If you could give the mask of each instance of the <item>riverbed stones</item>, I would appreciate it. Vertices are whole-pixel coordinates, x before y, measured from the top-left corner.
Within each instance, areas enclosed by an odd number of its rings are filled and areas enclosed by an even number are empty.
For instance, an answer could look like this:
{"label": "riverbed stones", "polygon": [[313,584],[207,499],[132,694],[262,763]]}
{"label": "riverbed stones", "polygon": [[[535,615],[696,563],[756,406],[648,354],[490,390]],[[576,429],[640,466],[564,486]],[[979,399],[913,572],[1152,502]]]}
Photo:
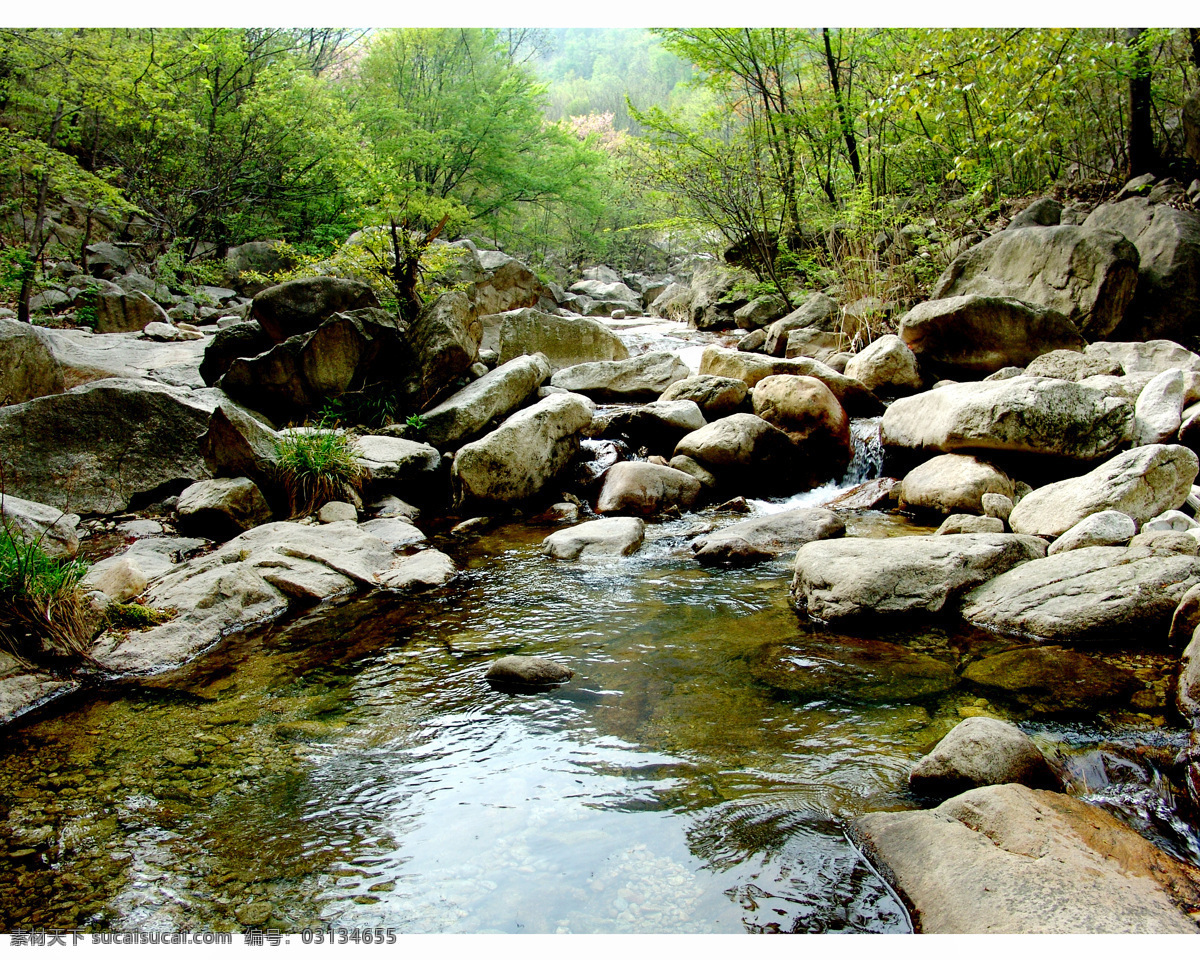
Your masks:
{"label": "riverbed stones", "polygon": [[214,540],[222,541],[271,520],[272,511],[257,485],[247,477],[207,479],[190,485],[180,493],[177,508],[177,525],[183,534],[196,533]]}
{"label": "riverbed stones", "polygon": [[512,655],[501,658],[490,665],[484,677],[492,685],[499,688],[513,687],[518,688],[543,689],[560,685],[570,680],[574,675],[574,671],[558,662],[542,657]]}
{"label": "riverbed stones", "polygon": [[452,479],[456,502],[513,503],[537,494],[568,465],[579,449],[579,434],[591,421],[595,407],[587,398],[571,393],[551,395],[512,415],[495,430],[461,448],[453,460]]}
{"label": "riverbed stones", "polygon": [[380,516],[359,524],[360,529],[374,536],[389,546],[394,551],[401,551],[424,543],[427,539],[424,533],[416,527],[411,520],[398,516]]}
{"label": "riverbed stones", "polygon": [[1112,230],[1093,230],[1067,225],[1054,227],[1007,230],[991,236],[958,256],[943,273],[930,297],[936,300],[972,294],[995,297],[1009,297],[1045,307],[1064,315],[1087,339],[1098,339],[1111,333],[1122,319],[1138,284],[1138,249],[1122,235]]}
{"label": "riverbed stones", "polygon": [[197,442],[215,405],[212,397],[167,387],[147,380],[109,379],[86,384],[68,391],[0,408],[0,450],[4,451],[6,493],[65,511],[111,513],[126,510],[134,498],[148,496],[178,483],[177,489],[209,476]]}
{"label": "riverbed stones", "polygon": [[1131,432],[1134,444],[1159,444],[1175,439],[1179,431],[1185,398],[1185,376],[1181,369],[1173,368],[1154,376],[1141,391],[1136,401],[1134,419]]}
{"label": "riverbed stones", "polygon": [[625,461],[612,465],[605,474],[602,488],[596,503],[596,512],[603,514],[628,514],[646,517],[658,515],[670,505],[684,510],[691,509],[700,497],[703,488],[700,482],[688,474],[670,467],[646,462]]}
{"label": "riverbed stones", "polygon": [[1076,651],[1051,645],[1019,648],[992,655],[969,664],[962,674],[965,679],[984,689],[989,696],[999,695],[1018,702],[1026,709],[1038,715],[1088,715],[1103,707],[1128,698],[1140,685],[1130,671]]}
{"label": "riverbed stones", "polygon": [[709,344],[702,352],[699,368],[700,374],[727,377],[741,380],[751,389],[761,380],[771,375],[793,375],[813,377],[826,384],[850,416],[874,416],[881,407],[879,400],[860,382],[838,372],[825,364],[809,358],[779,359],[740,352]]}
{"label": "riverbed stones", "polygon": [[962,616],[976,626],[1003,634],[1033,637],[1052,642],[1116,642],[1134,635],[1150,643],[1165,641],[1173,613],[1189,587],[1200,582],[1200,559],[1193,555],[1131,546],[1127,548],[1096,546],[1061,552],[1042,560],[1034,560],[998,576],[967,594],[962,602]]}
{"label": "riverbed stones", "polygon": [[441,449],[454,449],[477,436],[493,420],[507,416],[523,404],[551,374],[551,364],[544,354],[536,353],[530,356],[518,356],[502,364],[421,415],[426,425],[421,437]]}
{"label": "riverbed stones", "polygon": [[1061,790],[1061,783],[1037,746],[1014,724],[990,717],[970,717],[959,723],[910,771],[909,781],[914,791],[931,796],[950,797],[979,787],[1007,783],[1019,783],[1034,789]]}
{"label": "riverbed stones", "polygon": [[677,355],[664,351],[657,351],[618,361],[603,361],[579,364],[560,370],[551,377],[551,386],[582,394],[596,400],[620,401],[657,400],[670,385],[691,375],[690,369]]}
{"label": "riverbed stones", "polygon": [[992,533],[1003,533],[1005,529],[1005,523],[997,518],[970,514],[952,514],[946,517],[935,532],[936,537],[957,534]]}
{"label": "riverbed stones", "polygon": [[1200,877],[1195,868],[1177,861],[1100,808],[1064,794],[1033,790],[1018,783],[978,788],[948,800],[932,810],[866,814],[853,822],[852,832],[870,858],[912,906],[922,933],[1197,933],[1196,923],[1186,914],[1200,906]]}
{"label": "riverbed stones", "polygon": [[919,370],[916,356],[900,337],[893,334],[887,334],[873,341],[850,360],[846,367],[846,376],[857,380],[874,393],[882,395],[893,395],[905,394],[922,389],[924,382]]}
{"label": "riverbed stones", "polygon": [[792,552],[808,542],[842,536],[845,531],[845,523],[830,510],[819,508],[797,508],[736,523],[700,537],[690,544],[697,561],[706,566],[746,566]]}
{"label": "riverbed stones", "polygon": [[458,571],[450,557],[439,551],[432,549],[427,549],[400,560],[392,569],[378,576],[378,582],[381,587],[392,590],[410,592],[444,585],[454,578]]}
{"label": "riverbed stones", "polygon": [[606,412],[596,417],[588,430],[589,434],[625,442],[631,450],[637,451],[643,448],[656,454],[669,453],[683,436],[704,426],[706,421],[698,405],[689,400],[660,400],[634,408],[622,408]]}
{"label": "riverbed stones", "polygon": [[364,308],[381,306],[370,286],[363,282],[327,276],[320,276],[292,280],[265,289],[253,298],[252,316],[274,343],[280,343],[294,336],[314,331],[334,314]]}
{"label": "riverbed stones", "polygon": [[968,452],[974,450],[996,450],[1031,453],[1084,461],[1095,460],[1110,454],[1124,441],[1133,412],[1132,405],[1081,384],[1062,380],[1021,376],[997,381],[951,384],[893,402],[884,415],[880,432],[885,445],[938,452]]}
{"label": "riverbed stones", "polygon": [[639,517],[612,517],[590,521],[557,531],[544,538],[541,551],[547,556],[557,560],[573,560],[600,557],[626,556],[636,552],[643,542],[645,534],[645,524]]}
{"label": "riverbed stones", "polygon": [[676,447],[675,454],[689,457],[708,469],[717,477],[721,486],[748,495],[765,495],[809,489],[819,481],[810,474],[819,472],[820,464],[804,465],[799,449],[785,433],[754,414],[739,413],[715,421],[685,436]]}
{"label": "riverbed stones", "polygon": [[77,528],[79,517],[50,506],[3,493],[0,497],[0,514],[3,518],[4,529],[10,534],[36,544],[46,556],[56,558],[73,558],[79,551],[79,540]]}
{"label": "riverbed stones", "polygon": [[679,380],[670,385],[658,399],[662,401],[690,400],[696,403],[707,420],[718,419],[738,411],[747,395],[747,386],[741,379],[708,375],[697,375]]}
{"label": "riverbed stones", "polygon": [[1086,474],[1044,486],[1034,491],[1017,504],[1010,517],[1009,523],[1014,532],[1057,538],[1090,514],[1115,509],[1140,523],[1151,519],[1164,511],[1180,507],[1191,492],[1191,485],[1200,470],[1200,461],[1191,449],[1178,445],[1155,444],[1138,447],[1117,455]]}
{"label": "riverbed stones", "polygon": [[1011,499],[1014,495],[1013,482],[1005,473],[992,465],[975,457],[962,454],[944,454],[929,460],[910,471],[902,481],[898,498],[901,509],[933,511],[945,514],[964,513],[980,514],[984,512],[982,498],[989,494],[1000,495]]}
{"label": "riverbed stones", "polygon": [[840,477],[851,459],[850,423],[849,418],[834,394],[822,381],[812,377],[777,375],[764,378],[751,391],[754,413],[785,432],[811,458],[823,459],[826,463],[825,472],[829,478]]}
{"label": "riverbed stones", "polygon": [[1047,555],[1053,555],[1061,552],[1095,546],[1115,546],[1127,544],[1137,532],[1137,525],[1131,516],[1117,510],[1103,510],[1084,517],[1055,539],[1048,548]]}
{"label": "riverbed stones", "polygon": [[963,593],[1017,566],[1045,556],[1045,543],[1037,538],[1005,534],[960,534],[940,536],[912,536],[882,539],[850,538],[807,543],[797,551],[792,589],[797,605],[817,620],[831,621],[894,614],[937,614],[951,607]]}

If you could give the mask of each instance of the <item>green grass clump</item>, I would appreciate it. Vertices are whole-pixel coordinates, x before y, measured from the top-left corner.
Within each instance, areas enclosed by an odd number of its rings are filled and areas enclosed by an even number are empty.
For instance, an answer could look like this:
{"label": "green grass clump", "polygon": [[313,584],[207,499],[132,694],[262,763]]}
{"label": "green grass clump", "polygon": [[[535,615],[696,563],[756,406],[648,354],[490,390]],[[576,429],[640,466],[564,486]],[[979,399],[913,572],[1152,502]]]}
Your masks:
{"label": "green grass clump", "polygon": [[92,639],[92,620],[88,613],[88,601],[80,585],[88,565],[80,560],[60,560],[45,555],[39,541],[28,539],[4,526],[0,528],[0,643],[19,659],[28,663],[43,663],[47,661],[76,661],[86,658]]}
{"label": "green grass clump", "polygon": [[329,429],[319,429],[312,432],[285,434],[277,441],[277,475],[288,496],[292,516],[304,516],[312,513],[331,500],[353,499],[361,485],[362,469],[354,452],[352,439],[346,435]]}
{"label": "green grass clump", "polygon": [[113,628],[122,629],[143,630],[166,622],[171,619],[172,613],[137,603],[111,603],[106,611],[106,626]]}

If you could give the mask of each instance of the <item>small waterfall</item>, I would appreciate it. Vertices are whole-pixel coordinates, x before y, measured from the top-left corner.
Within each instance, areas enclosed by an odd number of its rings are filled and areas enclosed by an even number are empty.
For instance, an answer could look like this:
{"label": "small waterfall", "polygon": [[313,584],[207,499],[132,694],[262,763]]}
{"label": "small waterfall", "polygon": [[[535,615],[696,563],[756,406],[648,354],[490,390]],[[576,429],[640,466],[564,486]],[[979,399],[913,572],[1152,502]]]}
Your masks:
{"label": "small waterfall", "polygon": [[839,485],[844,488],[849,488],[881,476],[883,461],[883,448],[880,431],[881,417],[854,419],[851,423],[851,438],[853,450],[852,458]]}

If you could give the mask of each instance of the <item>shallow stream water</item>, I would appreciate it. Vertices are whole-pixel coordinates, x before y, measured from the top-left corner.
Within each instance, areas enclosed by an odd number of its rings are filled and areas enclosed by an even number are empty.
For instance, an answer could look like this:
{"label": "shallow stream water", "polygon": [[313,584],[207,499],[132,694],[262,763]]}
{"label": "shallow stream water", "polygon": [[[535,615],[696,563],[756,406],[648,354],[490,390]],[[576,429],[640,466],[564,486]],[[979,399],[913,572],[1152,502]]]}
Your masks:
{"label": "shallow stream water", "polygon": [[[165,676],[82,693],[0,733],[0,927],[164,930],[381,926],[401,932],[637,932],[910,931],[902,904],[850,844],[844,828],[860,812],[918,807],[905,779],[911,764],[966,715],[1015,718],[1071,776],[1074,791],[1099,802],[1180,856],[1200,863],[1195,837],[1175,813],[1169,785],[1156,771],[1187,739],[1166,707],[1174,657],[1144,650],[1084,651],[1101,674],[1124,669],[1132,679],[1119,694],[1064,714],[1058,696],[1010,695],[962,677],[970,664],[1018,645],[947,623],[886,622],[848,636],[807,622],[790,603],[788,559],[745,570],[700,569],[686,545],[700,527],[743,518],[710,511],[648,526],[648,543],[633,557],[564,564],[539,554],[547,529],[513,521],[471,539],[435,538],[465,572],[448,586],[416,599],[381,594],[318,608],[290,622],[231,638],[203,659]],[[482,677],[491,661],[510,653],[546,655],[575,669],[574,680],[554,692],[520,696],[492,690]],[[929,532],[883,513],[848,514],[851,535],[890,536]],[[856,426],[860,451],[847,482],[879,469],[870,424]],[[762,512],[826,499],[834,487],[756,506]]]}

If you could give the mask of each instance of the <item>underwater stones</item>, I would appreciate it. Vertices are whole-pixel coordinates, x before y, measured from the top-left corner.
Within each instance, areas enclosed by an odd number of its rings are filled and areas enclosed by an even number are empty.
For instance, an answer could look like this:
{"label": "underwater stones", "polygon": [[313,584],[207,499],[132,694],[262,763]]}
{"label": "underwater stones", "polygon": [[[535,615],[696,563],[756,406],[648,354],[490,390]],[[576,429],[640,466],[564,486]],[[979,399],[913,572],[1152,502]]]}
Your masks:
{"label": "underwater stones", "polygon": [[1035,646],[1006,651],[971,663],[963,672],[963,678],[987,690],[1011,698],[1037,714],[1049,715],[1093,712],[1098,707],[1128,697],[1138,686],[1136,678],[1128,671],[1090,656],[1057,646]]}
{"label": "underwater stones", "polygon": [[495,688],[533,691],[552,688],[567,682],[574,676],[574,671],[563,665],[543,657],[513,655],[504,657],[492,663],[485,675],[485,679]]}
{"label": "underwater stones", "polygon": [[910,772],[909,781],[914,791],[931,796],[948,797],[979,787],[1007,783],[1018,783],[1037,789],[1061,790],[1061,783],[1036,745],[1014,724],[988,717],[970,717],[957,724]]}
{"label": "underwater stones", "polygon": [[864,638],[836,636],[820,636],[764,646],[750,659],[750,670],[755,679],[776,689],[811,699],[841,699],[867,703],[909,701],[942,693],[954,687],[959,682],[951,665],[928,655],[896,644]]}
{"label": "underwater stones", "polygon": [[645,524],[641,519],[634,517],[614,517],[590,521],[552,533],[543,540],[542,553],[556,560],[572,560],[596,557],[624,556],[636,552],[644,540]]}

